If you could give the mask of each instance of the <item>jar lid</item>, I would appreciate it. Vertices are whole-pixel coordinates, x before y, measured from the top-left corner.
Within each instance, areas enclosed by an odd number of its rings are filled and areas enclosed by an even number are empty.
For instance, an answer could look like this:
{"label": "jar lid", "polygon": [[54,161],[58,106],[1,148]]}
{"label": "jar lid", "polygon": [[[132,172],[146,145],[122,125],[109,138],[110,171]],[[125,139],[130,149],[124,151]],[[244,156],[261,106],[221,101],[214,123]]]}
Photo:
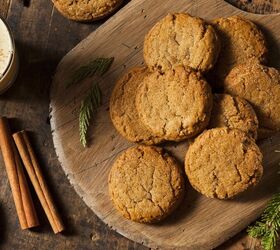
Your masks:
{"label": "jar lid", "polygon": [[13,40],[11,36],[10,31],[4,20],[0,18],[0,80],[2,79],[9,67],[14,53],[14,45]]}

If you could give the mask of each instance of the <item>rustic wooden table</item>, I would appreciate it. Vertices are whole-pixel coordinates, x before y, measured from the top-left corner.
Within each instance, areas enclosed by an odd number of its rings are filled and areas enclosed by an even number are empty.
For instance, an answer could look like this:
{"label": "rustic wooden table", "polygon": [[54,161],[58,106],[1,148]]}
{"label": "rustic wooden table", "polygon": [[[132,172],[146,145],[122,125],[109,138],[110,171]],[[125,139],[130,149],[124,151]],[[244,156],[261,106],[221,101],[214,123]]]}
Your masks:
{"label": "rustic wooden table", "polygon": [[[90,24],[83,24],[70,21],[61,16],[54,8],[50,0],[0,0],[0,15],[4,17],[10,25],[14,35],[20,58],[20,70],[18,78],[14,86],[6,93],[0,97],[0,115],[12,118],[12,126],[13,130],[25,129],[30,131],[32,141],[36,149],[45,175],[67,228],[64,234],[54,235],[37,200],[35,200],[40,216],[42,226],[33,230],[22,231],[19,226],[11,193],[2,159],[0,157],[0,249],[105,249],[145,249],[147,248],[123,237],[113,231],[101,221],[94,214],[82,201],[71,186],[61,168],[56,156],[52,141],[51,130],[49,123],[49,90],[53,73],[59,60],[80,41],[102,24],[102,22],[97,22]],[[280,0],[229,0],[229,2],[249,11],[264,13],[280,11]],[[219,248],[222,249],[255,249],[259,247],[259,242],[248,237],[245,232],[242,232]],[[36,196],[32,190],[34,198]]]}

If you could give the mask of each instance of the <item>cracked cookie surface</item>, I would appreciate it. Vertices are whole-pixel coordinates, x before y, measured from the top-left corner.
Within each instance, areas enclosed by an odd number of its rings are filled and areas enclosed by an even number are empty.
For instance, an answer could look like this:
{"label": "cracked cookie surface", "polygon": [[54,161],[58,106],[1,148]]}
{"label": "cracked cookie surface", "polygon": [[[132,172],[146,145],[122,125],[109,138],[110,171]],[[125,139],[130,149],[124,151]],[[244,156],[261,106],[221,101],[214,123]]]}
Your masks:
{"label": "cracked cookie surface", "polygon": [[185,159],[185,170],[191,184],[197,191],[208,197],[223,199],[230,198],[244,191],[250,186],[257,184],[261,178],[263,173],[262,160],[262,154],[252,138],[248,136],[243,132],[237,129],[221,128],[217,128],[208,130],[195,139],[194,143],[188,149]]}
{"label": "cracked cookie surface", "polygon": [[108,15],[118,8],[121,4],[122,4],[123,0],[52,0],[54,4],[54,6],[58,9],[61,14],[70,19],[77,21],[91,21],[100,19]]}
{"label": "cracked cookie surface", "polygon": [[251,105],[244,99],[236,96],[236,97],[226,94],[214,94],[213,99],[213,106],[212,110],[209,124],[209,128],[213,128],[224,127],[240,129],[241,130],[255,139],[257,138],[258,124],[258,120],[255,112]]}
{"label": "cracked cookie surface", "polygon": [[163,72],[177,65],[181,65],[188,66],[194,69],[202,71],[207,71],[212,68],[216,61],[220,48],[220,44],[214,28],[210,25],[205,23],[202,19],[182,13],[176,14],[169,14],[157,23],[155,25],[148,33],[145,38],[144,45],[144,58],[147,65],[153,70],[159,70]]}
{"label": "cracked cookie surface", "polygon": [[137,88],[143,80],[145,76],[149,74],[148,68],[144,67],[135,67],[126,72],[116,84],[112,93],[110,101],[110,113],[111,119],[115,127],[120,134],[128,140],[133,142],[137,142],[150,145],[151,144],[156,144],[162,141],[161,139],[153,135],[142,123],[139,118],[135,105],[136,90]]}
{"label": "cracked cookie surface", "polygon": [[175,160],[160,148],[149,146],[138,146],[129,149],[122,153],[117,159],[113,165],[109,175],[109,193],[116,209],[126,218],[134,221],[146,223],[151,223],[159,221],[163,219],[171,213],[179,204],[182,201],[184,193],[184,179],[180,169]]}
{"label": "cracked cookie surface", "polygon": [[145,126],[161,139],[173,141],[178,141],[190,138],[201,132],[208,124],[212,106],[212,95],[210,87],[201,75],[201,74],[183,66],[178,66],[173,69],[169,70],[162,74],[156,71],[145,77],[142,83],[137,90],[136,99],[136,107],[140,118]]}
{"label": "cracked cookie surface", "polygon": [[218,60],[214,68],[214,74],[222,81],[217,81],[218,87],[222,87],[222,83],[224,79],[228,73],[235,65],[244,63],[250,60],[256,60],[262,62],[266,60],[267,49],[265,39],[262,33],[256,25],[252,22],[246,19],[239,16],[232,16],[225,18],[220,18],[213,21],[213,25],[217,31],[221,41],[221,50],[219,55]]}
{"label": "cracked cookie surface", "polygon": [[268,131],[280,131],[280,101],[279,103],[280,95],[280,73],[277,69],[269,67],[256,63],[246,63],[248,64],[239,65],[233,68],[225,80],[225,91],[232,95],[239,96],[247,100],[251,104],[255,111],[257,115],[259,122],[259,127]]}

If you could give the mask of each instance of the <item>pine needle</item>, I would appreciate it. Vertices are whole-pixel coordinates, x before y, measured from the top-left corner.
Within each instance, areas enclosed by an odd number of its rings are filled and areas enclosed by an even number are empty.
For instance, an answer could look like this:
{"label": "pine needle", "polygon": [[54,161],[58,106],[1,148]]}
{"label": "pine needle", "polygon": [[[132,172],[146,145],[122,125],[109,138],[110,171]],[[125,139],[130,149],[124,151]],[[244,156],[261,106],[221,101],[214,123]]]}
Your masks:
{"label": "pine needle", "polygon": [[66,88],[78,83],[89,77],[91,77],[96,74],[100,76],[103,76],[108,70],[112,64],[114,60],[114,58],[112,57],[110,58],[97,58],[90,62],[89,64],[82,66],[75,71],[71,77],[71,80],[66,83]]}
{"label": "pine needle", "polygon": [[[101,92],[98,83],[94,83],[90,89],[89,93],[81,103],[79,117],[79,126],[80,140],[81,144],[85,147],[87,146],[87,133],[91,118],[96,112],[98,108],[101,104]],[[112,56],[111,58],[97,58],[90,62],[88,65],[82,66],[74,72],[70,81],[66,84],[66,88],[78,83],[89,77],[91,77],[96,74],[102,76],[108,71],[114,60]]]}
{"label": "pine needle", "polygon": [[248,234],[252,237],[261,239],[261,243],[263,248],[266,250],[272,250],[276,249],[277,240],[280,228],[280,193],[274,195],[261,216],[260,221],[257,221],[255,225],[248,228]]}
{"label": "pine needle", "polygon": [[101,92],[98,83],[94,83],[89,93],[86,97],[81,103],[79,118],[79,122],[80,140],[81,144],[85,147],[87,146],[87,133],[90,122],[90,118],[91,119],[93,114],[96,113],[97,109],[101,104]]}

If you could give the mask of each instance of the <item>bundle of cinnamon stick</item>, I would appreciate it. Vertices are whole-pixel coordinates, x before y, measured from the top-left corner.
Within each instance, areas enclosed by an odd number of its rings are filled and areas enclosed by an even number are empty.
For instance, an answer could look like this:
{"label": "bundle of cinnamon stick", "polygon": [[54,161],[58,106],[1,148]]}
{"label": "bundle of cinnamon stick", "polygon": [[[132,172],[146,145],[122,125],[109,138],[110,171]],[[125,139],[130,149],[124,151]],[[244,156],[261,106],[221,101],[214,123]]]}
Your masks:
{"label": "bundle of cinnamon stick", "polygon": [[12,134],[8,124],[8,119],[4,117],[0,117],[0,145],[9,181],[11,188],[14,201],[21,228],[24,229],[35,227],[39,225],[39,221],[28,186],[22,164],[23,163],[29,177],[41,204],[49,221],[54,233],[58,233],[64,231],[64,226],[53,201],[43,176],[38,162],[26,132],[22,131]]}

